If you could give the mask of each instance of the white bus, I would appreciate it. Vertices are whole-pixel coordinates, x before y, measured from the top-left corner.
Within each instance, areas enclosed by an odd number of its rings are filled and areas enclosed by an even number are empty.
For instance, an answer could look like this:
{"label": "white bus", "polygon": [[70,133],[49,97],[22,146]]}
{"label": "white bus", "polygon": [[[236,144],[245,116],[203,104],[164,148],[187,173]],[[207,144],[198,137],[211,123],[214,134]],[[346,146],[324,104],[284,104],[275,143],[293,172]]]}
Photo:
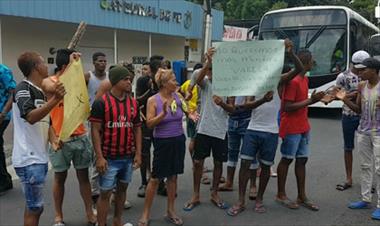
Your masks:
{"label": "white bus", "polygon": [[[309,75],[309,84],[310,92],[315,89],[318,91],[325,90],[334,85],[337,75],[348,67],[353,53],[358,50],[369,50],[369,40],[372,35],[379,33],[379,29],[374,25],[354,11],[346,7],[338,6],[312,6],[308,7],[298,7],[272,11],[266,13],[261,19],[258,34],[260,40],[281,39],[288,38],[292,40],[296,51],[303,49],[308,49],[312,54],[315,61],[315,65]],[[338,101],[334,101],[328,105],[325,105],[320,102],[312,106],[319,107],[338,108],[342,106],[342,102]]]}

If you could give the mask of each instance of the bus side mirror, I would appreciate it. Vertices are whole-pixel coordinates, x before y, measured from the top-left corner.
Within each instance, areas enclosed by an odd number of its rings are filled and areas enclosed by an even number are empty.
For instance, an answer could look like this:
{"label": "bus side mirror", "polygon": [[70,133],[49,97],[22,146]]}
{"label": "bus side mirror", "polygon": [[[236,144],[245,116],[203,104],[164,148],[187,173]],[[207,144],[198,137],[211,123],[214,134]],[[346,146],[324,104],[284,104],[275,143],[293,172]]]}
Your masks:
{"label": "bus side mirror", "polygon": [[376,6],[375,9],[375,18],[380,19],[380,6]]}

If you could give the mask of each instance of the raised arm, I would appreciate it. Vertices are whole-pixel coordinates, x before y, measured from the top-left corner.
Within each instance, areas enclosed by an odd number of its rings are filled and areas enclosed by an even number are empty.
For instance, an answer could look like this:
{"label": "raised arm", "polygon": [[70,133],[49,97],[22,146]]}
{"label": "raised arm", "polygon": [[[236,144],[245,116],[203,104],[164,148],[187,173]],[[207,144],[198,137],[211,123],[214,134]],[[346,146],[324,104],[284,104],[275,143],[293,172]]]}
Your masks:
{"label": "raised arm", "polygon": [[256,100],[255,97],[251,97],[250,100],[243,105],[241,105],[241,108],[244,110],[251,110],[256,108],[267,102],[270,102],[273,98],[273,91],[269,91],[260,99]]}
{"label": "raised arm", "polygon": [[203,81],[206,75],[208,70],[212,65],[212,57],[215,52],[215,48],[212,47],[207,50],[206,57],[207,58],[206,62],[200,72],[196,80],[196,85],[197,83],[200,87],[201,86],[203,85]]}
{"label": "raised arm", "polygon": [[290,58],[295,65],[295,68],[292,70],[286,73],[282,74],[279,84],[279,86],[283,86],[281,85],[285,84],[291,80],[298,74],[304,70],[303,64],[302,63],[296,54],[294,53],[293,48],[293,44],[289,39],[285,39],[285,47],[288,54]]}

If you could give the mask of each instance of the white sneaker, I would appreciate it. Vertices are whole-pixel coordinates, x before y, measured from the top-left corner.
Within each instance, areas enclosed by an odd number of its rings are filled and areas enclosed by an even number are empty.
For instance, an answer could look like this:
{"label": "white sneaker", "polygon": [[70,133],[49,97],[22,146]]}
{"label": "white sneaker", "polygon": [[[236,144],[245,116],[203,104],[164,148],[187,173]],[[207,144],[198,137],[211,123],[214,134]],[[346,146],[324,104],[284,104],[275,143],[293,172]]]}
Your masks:
{"label": "white sneaker", "polygon": [[134,225],[130,223],[126,223],[122,226],[132,226]]}
{"label": "white sneaker", "polygon": [[94,215],[97,216],[97,212],[96,205],[93,204],[92,206],[92,210]]}
{"label": "white sneaker", "polygon": [[[132,205],[127,199],[124,204],[124,209],[128,209],[132,207]],[[127,226],[128,226],[128,225],[127,224]]]}

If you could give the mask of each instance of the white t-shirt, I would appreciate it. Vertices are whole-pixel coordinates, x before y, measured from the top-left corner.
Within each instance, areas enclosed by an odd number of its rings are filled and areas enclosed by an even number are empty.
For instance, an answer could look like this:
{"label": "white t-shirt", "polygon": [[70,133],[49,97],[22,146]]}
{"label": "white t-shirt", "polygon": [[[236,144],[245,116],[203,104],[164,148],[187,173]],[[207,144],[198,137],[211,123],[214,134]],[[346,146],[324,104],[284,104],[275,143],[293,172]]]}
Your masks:
{"label": "white t-shirt", "polygon": [[[273,97],[272,101],[268,102],[265,103],[253,110],[252,109],[251,119],[250,121],[247,129],[252,130],[264,132],[275,133],[279,133],[278,118],[279,111],[281,106],[281,102],[277,89],[273,95]],[[259,99],[263,97],[261,97],[256,97],[256,99]]]}
{"label": "white t-shirt", "polygon": [[[201,91],[201,96],[200,119],[197,126],[197,133],[206,135],[224,140],[228,129],[228,115],[226,111],[221,107],[215,104],[212,97],[213,96],[212,89],[212,85],[209,79],[205,77],[201,85],[199,86]],[[222,97],[224,102],[227,98]]]}
{"label": "white t-shirt", "polygon": [[50,124],[50,119],[49,115],[32,125],[25,120],[28,113],[34,109],[41,107],[46,101],[45,95],[40,88],[25,80],[18,84],[15,91],[15,96],[13,100],[13,106],[14,138],[12,161],[14,167],[23,167],[34,164],[46,164],[48,160],[47,152],[48,148],[48,132]]}

